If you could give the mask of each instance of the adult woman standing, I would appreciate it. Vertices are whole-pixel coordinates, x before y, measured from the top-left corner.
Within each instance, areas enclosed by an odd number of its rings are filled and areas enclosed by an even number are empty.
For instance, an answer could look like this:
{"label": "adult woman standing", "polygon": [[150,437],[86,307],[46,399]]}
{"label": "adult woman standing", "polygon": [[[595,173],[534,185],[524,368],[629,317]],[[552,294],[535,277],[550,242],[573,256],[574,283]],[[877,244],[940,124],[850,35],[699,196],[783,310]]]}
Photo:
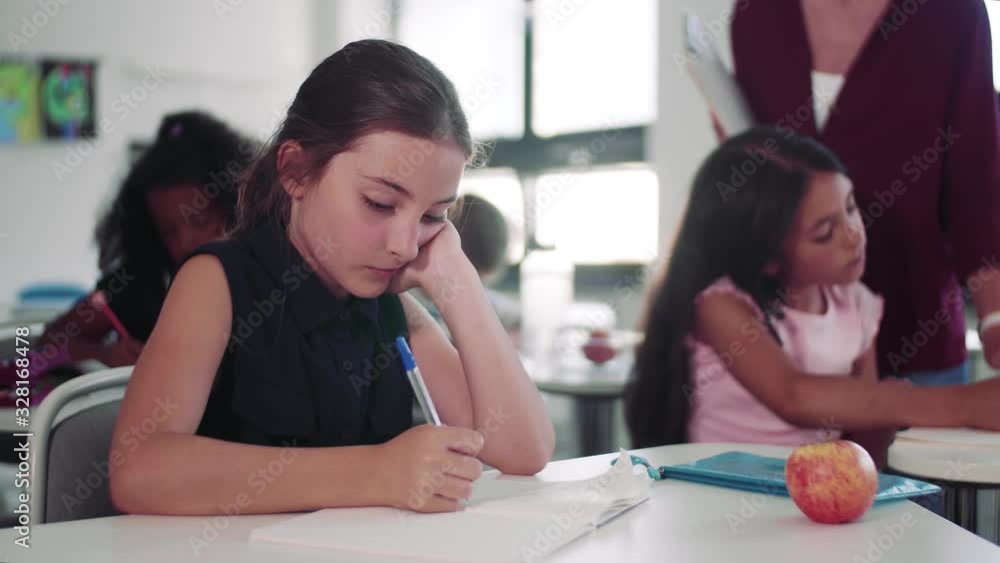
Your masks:
{"label": "adult woman standing", "polygon": [[997,96],[993,86],[989,22],[982,0],[742,0],[731,26],[735,73],[757,120],[817,138],[835,151],[848,168],[868,232],[867,271],[863,281],[886,300],[885,315],[877,345],[880,374],[905,377],[918,384],[962,383],[969,380],[962,285],[972,294],[981,323],[981,334],[988,363],[1000,368],[1000,155]]}

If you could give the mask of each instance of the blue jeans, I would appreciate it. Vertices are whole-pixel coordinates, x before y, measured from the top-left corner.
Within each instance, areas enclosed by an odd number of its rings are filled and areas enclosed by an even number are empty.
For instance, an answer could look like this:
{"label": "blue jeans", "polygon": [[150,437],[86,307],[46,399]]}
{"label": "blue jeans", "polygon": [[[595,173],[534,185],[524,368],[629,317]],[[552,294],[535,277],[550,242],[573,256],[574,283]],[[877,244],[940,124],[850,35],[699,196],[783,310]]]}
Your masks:
{"label": "blue jeans", "polygon": [[940,370],[915,371],[897,375],[895,376],[907,380],[915,385],[924,386],[937,386],[966,384],[970,382],[970,363],[967,359],[966,361],[954,367]]}

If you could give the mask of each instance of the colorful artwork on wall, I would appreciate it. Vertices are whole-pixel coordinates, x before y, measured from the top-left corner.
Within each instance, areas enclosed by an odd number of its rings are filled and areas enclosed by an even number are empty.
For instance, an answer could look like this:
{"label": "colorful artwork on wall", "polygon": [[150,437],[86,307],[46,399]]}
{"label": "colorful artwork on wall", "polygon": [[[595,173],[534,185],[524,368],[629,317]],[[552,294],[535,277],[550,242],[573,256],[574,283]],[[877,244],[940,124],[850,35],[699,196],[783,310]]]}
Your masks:
{"label": "colorful artwork on wall", "polygon": [[50,139],[73,140],[83,138],[91,138],[95,136],[95,63],[89,62],[46,60],[41,63],[40,100],[46,138]]}
{"label": "colorful artwork on wall", "polygon": [[96,137],[95,90],[97,63],[92,61],[19,58],[21,57],[0,57],[0,144],[14,145],[29,144],[41,141],[71,141]]}
{"label": "colorful artwork on wall", "polygon": [[31,61],[12,59],[0,59],[0,144],[23,144],[35,142],[41,137],[41,117],[39,109],[39,69],[37,64]]}

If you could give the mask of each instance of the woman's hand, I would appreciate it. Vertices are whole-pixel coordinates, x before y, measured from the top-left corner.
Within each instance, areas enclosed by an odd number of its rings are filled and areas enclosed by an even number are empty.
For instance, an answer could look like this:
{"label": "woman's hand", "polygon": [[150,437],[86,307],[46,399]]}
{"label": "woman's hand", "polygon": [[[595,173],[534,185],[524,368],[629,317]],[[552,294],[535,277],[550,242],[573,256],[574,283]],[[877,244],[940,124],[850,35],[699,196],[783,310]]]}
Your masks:
{"label": "woman's hand", "polygon": [[378,462],[374,470],[381,488],[379,504],[408,509],[419,512],[445,512],[459,510],[459,500],[470,498],[473,483],[482,473],[482,463],[476,458],[484,443],[484,437],[476,431],[458,427],[423,425],[411,429],[379,447]]}
{"label": "woman's hand", "polygon": [[418,286],[431,298],[436,300],[438,296],[433,293],[440,288],[454,285],[453,280],[463,267],[471,268],[471,264],[461,248],[461,240],[458,232],[450,221],[446,221],[443,227],[437,234],[421,247],[416,258],[401,269],[392,280],[388,291],[395,293],[401,293]]}
{"label": "woman's hand", "polygon": [[995,376],[984,381],[959,387],[965,393],[963,402],[967,407],[966,411],[968,418],[967,426],[994,431],[1000,431],[1000,376]]}
{"label": "woman's hand", "polygon": [[995,325],[986,330],[981,336],[984,358],[991,367],[995,369],[1000,369],[1000,326]]}

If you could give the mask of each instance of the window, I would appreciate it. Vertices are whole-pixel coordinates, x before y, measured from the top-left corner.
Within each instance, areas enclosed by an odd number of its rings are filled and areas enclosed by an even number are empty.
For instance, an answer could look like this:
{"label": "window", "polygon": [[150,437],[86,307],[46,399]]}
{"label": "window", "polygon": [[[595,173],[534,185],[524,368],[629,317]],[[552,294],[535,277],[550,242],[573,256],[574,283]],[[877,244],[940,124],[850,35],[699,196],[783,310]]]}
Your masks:
{"label": "window", "polygon": [[476,194],[496,206],[507,219],[509,234],[508,260],[512,264],[519,263],[524,255],[525,242],[524,197],[521,184],[515,170],[498,168],[468,171],[459,188],[459,194]]}
{"label": "window", "polygon": [[1000,3],[991,1],[985,3],[990,22],[992,39],[993,78],[996,90],[1000,91]]}
{"label": "window", "polygon": [[651,262],[657,254],[658,198],[658,183],[656,174],[646,166],[635,166],[583,172],[556,172],[540,176],[533,191],[536,217],[536,239],[540,244],[561,249],[575,264],[643,263]]}
{"label": "window", "polygon": [[472,135],[480,139],[519,138],[523,135],[524,43],[524,0],[407,0],[401,5],[398,30],[400,41],[435,63],[454,82],[469,121]]}
{"label": "window", "polygon": [[655,0],[627,0],[596,2],[568,2],[564,0],[535,0],[533,64],[534,99],[532,130],[541,137],[597,129],[648,124],[656,119],[657,39],[656,35],[657,9]]}
{"label": "window", "polygon": [[652,0],[622,0],[618,2],[584,2],[559,0],[395,0],[398,4],[397,39],[436,63],[456,85],[475,137],[491,146],[485,168],[468,171],[459,192],[479,194],[493,203],[507,216],[511,229],[511,263],[518,263],[528,249],[555,245],[580,265],[645,264],[654,259],[657,246],[658,181],[646,160],[646,128],[656,117],[656,2]]}

